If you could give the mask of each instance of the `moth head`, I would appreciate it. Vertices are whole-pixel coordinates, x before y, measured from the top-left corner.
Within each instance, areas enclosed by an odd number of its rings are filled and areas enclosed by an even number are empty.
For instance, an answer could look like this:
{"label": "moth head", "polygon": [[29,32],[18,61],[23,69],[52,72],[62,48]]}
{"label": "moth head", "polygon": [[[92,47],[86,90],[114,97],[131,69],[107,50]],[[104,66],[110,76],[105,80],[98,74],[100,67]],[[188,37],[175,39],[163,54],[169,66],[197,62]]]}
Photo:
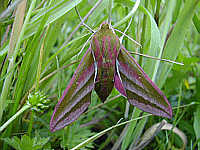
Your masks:
{"label": "moth head", "polygon": [[110,29],[110,25],[106,22],[103,22],[100,27],[100,29],[104,30],[109,29]]}
{"label": "moth head", "polygon": [[100,26],[100,27],[95,34],[96,35],[100,37],[100,39],[104,37],[104,36],[108,36],[115,37],[114,33],[115,35],[115,33],[112,27],[108,22],[104,21]]}

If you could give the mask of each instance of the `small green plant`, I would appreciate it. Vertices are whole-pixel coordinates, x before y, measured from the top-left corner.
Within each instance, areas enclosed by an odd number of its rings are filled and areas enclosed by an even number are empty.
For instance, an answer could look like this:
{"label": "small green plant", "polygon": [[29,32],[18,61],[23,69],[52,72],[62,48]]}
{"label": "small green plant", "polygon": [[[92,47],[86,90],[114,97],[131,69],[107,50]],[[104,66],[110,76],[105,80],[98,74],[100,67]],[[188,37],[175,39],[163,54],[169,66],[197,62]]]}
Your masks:
{"label": "small green plant", "polygon": [[17,150],[25,150],[29,149],[32,150],[36,150],[43,149],[45,146],[45,149],[50,148],[47,144],[50,138],[49,137],[45,138],[41,138],[39,134],[37,132],[34,138],[32,138],[26,135],[21,136],[21,139],[16,136],[15,136],[11,138],[4,138],[3,140],[13,148]]}
{"label": "small green plant", "polygon": [[31,106],[31,109],[37,112],[43,113],[42,112],[49,107],[50,100],[46,98],[48,97],[43,93],[45,92],[36,91],[38,92],[30,93],[28,96],[27,105]]}
{"label": "small green plant", "polygon": [[42,92],[38,91],[36,92],[30,93],[28,97],[28,99],[25,105],[13,116],[5,123],[0,127],[0,132],[1,132],[15,119],[25,111],[29,109],[33,110],[34,111],[42,113],[46,108],[47,110],[50,100],[46,98],[46,95]]}

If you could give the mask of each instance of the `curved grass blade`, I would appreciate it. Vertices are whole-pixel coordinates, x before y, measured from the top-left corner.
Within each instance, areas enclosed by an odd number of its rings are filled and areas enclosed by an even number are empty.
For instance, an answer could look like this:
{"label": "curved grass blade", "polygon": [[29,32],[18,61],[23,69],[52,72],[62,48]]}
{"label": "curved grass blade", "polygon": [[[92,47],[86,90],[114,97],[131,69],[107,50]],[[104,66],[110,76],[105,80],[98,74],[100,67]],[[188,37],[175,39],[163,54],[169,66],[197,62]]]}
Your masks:
{"label": "curved grass blade", "polygon": [[170,105],[166,97],[156,85],[151,80],[147,75],[137,63],[135,60],[128,52],[124,47],[122,47],[119,53],[116,65],[119,78],[121,79],[117,81],[122,81],[122,84],[125,90],[129,103],[137,107],[146,112],[148,112],[152,114],[169,118],[173,117],[172,116],[172,110]]}
{"label": "curved grass blade", "polygon": [[71,80],[69,84],[63,94],[61,98],[56,106],[50,122],[50,130],[53,132],[62,128],[76,120],[88,107],[90,104],[91,97],[91,93],[94,87],[95,69],[94,61],[91,48],[89,48],[86,53],[83,57]]}

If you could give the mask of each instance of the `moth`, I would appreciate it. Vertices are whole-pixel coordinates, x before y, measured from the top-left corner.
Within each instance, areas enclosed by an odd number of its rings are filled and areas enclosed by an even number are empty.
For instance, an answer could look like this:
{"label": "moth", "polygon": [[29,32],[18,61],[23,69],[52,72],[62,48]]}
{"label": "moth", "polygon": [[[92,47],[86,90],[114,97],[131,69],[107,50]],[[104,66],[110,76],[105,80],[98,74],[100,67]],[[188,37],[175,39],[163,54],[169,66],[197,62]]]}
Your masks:
{"label": "moth", "polygon": [[155,115],[170,118],[172,117],[172,109],[166,97],[158,87],[151,80],[135,60],[124,47],[124,46],[120,44],[119,37],[115,33],[111,26],[107,23],[103,22],[100,27],[98,31],[94,34],[91,40],[90,46],[84,55],[73,76],[70,82],[64,92],[61,98],[55,107],[50,123],[50,130],[53,132],[57,130],[61,129],[73,122],[87,109],[90,104],[92,90],[94,89],[103,103],[105,101],[113,89],[114,87],[125,97],[126,97],[131,105],[135,106],[144,111]]}

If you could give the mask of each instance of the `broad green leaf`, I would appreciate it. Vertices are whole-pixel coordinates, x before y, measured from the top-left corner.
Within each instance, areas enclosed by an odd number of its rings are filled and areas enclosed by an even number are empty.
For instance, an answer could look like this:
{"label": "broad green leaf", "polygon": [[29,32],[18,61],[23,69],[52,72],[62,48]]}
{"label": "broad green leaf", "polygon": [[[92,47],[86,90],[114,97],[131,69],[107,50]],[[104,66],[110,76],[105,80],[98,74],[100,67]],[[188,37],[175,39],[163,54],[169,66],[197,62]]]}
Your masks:
{"label": "broad green leaf", "polygon": [[[160,32],[154,19],[152,16],[145,8],[141,7],[140,7],[143,12],[147,15],[150,20],[150,45],[148,51],[147,49],[147,54],[151,56],[155,56],[155,57],[159,56],[161,45],[161,41]],[[151,59],[149,59],[144,62],[144,66],[143,68],[145,72],[146,73],[148,74],[151,79],[153,75],[152,72],[156,71],[155,70],[155,65],[156,61]]]}
{"label": "broad green leaf", "polygon": [[[191,1],[192,0],[187,0],[184,5],[184,7],[181,12],[179,18],[178,18],[175,26],[168,40],[164,49],[162,57],[166,59],[175,60],[182,47],[184,40],[186,34],[191,25],[192,21],[192,18],[195,12],[195,9],[197,5],[199,2],[199,0],[195,0]],[[159,87],[162,87],[173,65],[165,63],[161,63],[159,66],[158,73],[156,77],[156,82]]]}
{"label": "broad green leaf", "polygon": [[[196,139],[197,141],[200,137],[200,107],[197,107],[195,112],[194,113],[194,125],[193,123],[195,133],[196,135]],[[200,143],[198,143],[198,149],[200,149]]]}
{"label": "broad green leaf", "polygon": [[21,149],[23,150],[27,150],[27,148],[33,149],[34,150],[33,145],[33,141],[29,136],[25,135],[23,135],[21,139]]}
{"label": "broad green leaf", "polygon": [[198,14],[194,14],[193,18],[193,22],[198,32],[200,33],[200,20],[198,16],[196,15]]}

